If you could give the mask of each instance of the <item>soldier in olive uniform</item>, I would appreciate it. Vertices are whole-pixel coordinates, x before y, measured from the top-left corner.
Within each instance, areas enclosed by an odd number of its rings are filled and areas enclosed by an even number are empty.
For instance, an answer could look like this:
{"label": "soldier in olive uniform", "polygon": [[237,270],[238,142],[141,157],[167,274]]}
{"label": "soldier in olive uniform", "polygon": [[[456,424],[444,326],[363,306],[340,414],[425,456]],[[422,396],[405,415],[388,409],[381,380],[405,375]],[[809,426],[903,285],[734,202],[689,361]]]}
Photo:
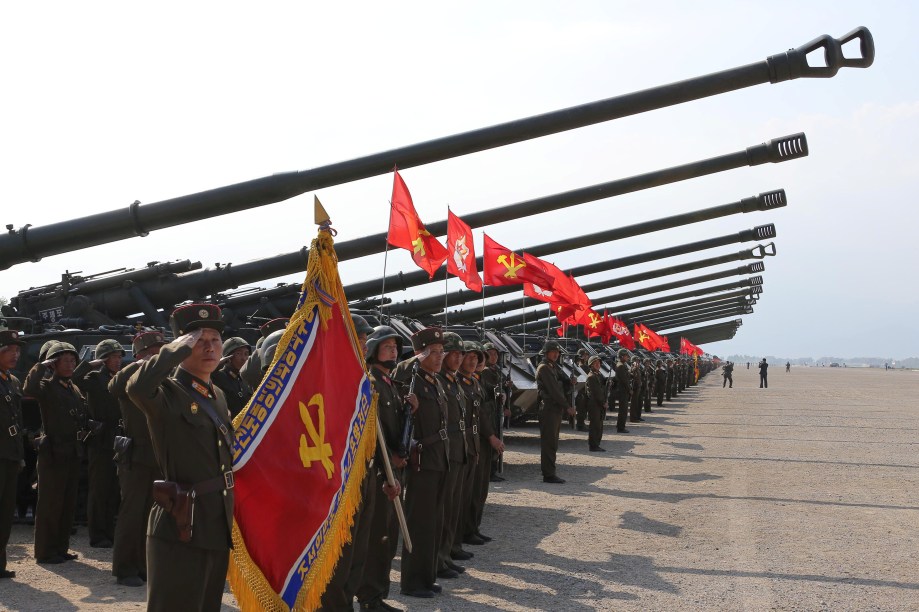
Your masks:
{"label": "soldier in olive uniform", "polygon": [[253,389],[241,375],[240,370],[249,358],[252,348],[242,337],[232,337],[225,341],[223,347],[223,362],[220,368],[212,374],[212,382],[223,391],[231,414],[231,418],[235,418],[248,403],[253,393]]}
{"label": "soldier in olive uniform", "polygon": [[[406,401],[410,407],[417,408],[417,399],[414,395],[404,398],[390,376],[402,351],[402,338],[390,326],[377,326],[367,339],[366,359],[371,371],[371,381],[377,394],[378,418],[386,443],[385,447],[378,445],[372,487],[376,490],[383,489],[389,498],[390,493],[383,465],[382,453],[388,453],[397,485],[393,498],[399,494],[403,470],[407,464],[407,449],[400,449],[404,421],[406,417]],[[401,609],[386,603],[390,588],[390,572],[399,537],[399,525],[391,501],[378,500],[373,513],[369,537],[369,552],[363,568],[363,573],[356,594],[362,610],[378,610],[397,611]]]}
{"label": "soldier in olive uniform", "polygon": [[263,377],[263,373],[270,367],[270,362],[264,363],[262,358],[263,352],[259,350],[263,344],[272,333],[279,331],[284,330],[289,322],[289,318],[277,318],[269,321],[260,326],[259,329],[261,335],[256,343],[255,350],[250,351],[250,355],[240,370],[241,376],[253,390],[257,389]]}
{"label": "soldier in olive uniform", "polygon": [[643,369],[643,388],[642,392],[644,403],[644,412],[653,412],[651,408],[651,400],[654,389],[654,369],[650,358],[645,358],[642,365]]}
{"label": "soldier in olive uniform", "polygon": [[[76,349],[68,343],[58,342],[49,348],[46,361],[37,363],[28,373],[24,387],[25,393],[38,401],[41,415],[43,434],[40,438],[38,463],[39,483],[35,525],[34,554],[40,564],[57,564],[74,559],[78,556],[68,551],[76,507],[80,462],[84,453],[83,442],[88,434],[84,397],[70,380],[79,359]],[[49,371],[54,373],[46,378]]]}
{"label": "soldier in olive uniform", "polygon": [[590,428],[588,438],[589,450],[595,452],[606,452],[600,445],[602,437],[605,414],[608,406],[607,390],[605,382],[600,374],[601,360],[600,356],[594,355],[588,361],[589,372],[586,383],[586,391]]}
{"label": "soldier in olive uniform", "polygon": [[194,491],[191,534],[180,530],[175,517],[166,508],[181,498],[165,500],[154,494],[155,504],[150,514],[147,535],[148,610],[164,611],[187,610],[216,611],[220,609],[229,559],[233,513],[232,433],[226,401],[222,391],[211,384],[210,375],[218,368],[222,353],[221,333],[224,326],[218,306],[210,304],[191,304],[177,308],[169,319],[176,340],[163,346],[157,354],[143,362],[127,383],[128,396],[146,416],[158,464],[166,482],[177,483],[180,489]]}
{"label": "soldier in olive uniform", "polygon": [[120,496],[115,463],[113,459],[113,448],[120,417],[118,402],[109,392],[108,385],[113,376],[121,369],[124,350],[118,341],[106,338],[96,346],[93,360],[81,362],[73,373],[73,381],[80,388],[87,400],[89,418],[93,420],[93,433],[87,441],[89,486],[87,514],[90,546],[100,548],[112,548],[114,539],[115,521]]}
{"label": "soldier in olive uniform", "polygon": [[617,432],[622,433],[629,433],[626,427],[629,411],[629,401],[631,393],[631,377],[628,364],[631,354],[627,349],[623,348],[618,351],[617,356],[618,360],[615,369],[615,377],[616,381],[615,394],[618,400]]}
{"label": "soldier in olive uniform", "polygon": [[662,406],[663,404],[665,390],[667,378],[667,371],[662,360],[659,359],[656,365],[657,367],[655,371],[655,386],[657,406]]}
{"label": "soldier in olive uniform", "polygon": [[541,468],[544,482],[562,485],[565,481],[556,475],[556,460],[562,416],[564,412],[571,418],[577,413],[564,391],[564,374],[557,364],[561,350],[560,346],[556,341],[548,340],[542,349],[543,359],[537,368],[536,379],[540,403],[539,414],[541,449]]}
{"label": "soldier in olive uniform", "polygon": [[[498,348],[493,344],[489,342],[482,345],[486,355],[486,366],[480,373],[480,380],[486,400],[493,402],[495,414],[494,426],[497,437],[503,441],[503,426],[505,418],[510,418],[510,410],[505,408],[506,386],[510,382],[505,380],[499,361],[500,354]],[[494,455],[494,459],[491,465],[491,471],[490,482],[501,482],[505,480],[498,472],[500,455]]]}
{"label": "soldier in olive uniform", "polygon": [[480,472],[484,462],[479,432],[485,400],[483,387],[474,375],[479,359],[474,343],[464,342],[465,351],[458,375],[460,386],[467,399],[467,405],[465,427],[467,457],[463,472],[463,495],[459,528],[452,553],[453,559],[470,559],[475,555],[462,549],[462,544],[467,541],[474,545],[484,544],[485,540],[476,535],[477,527],[475,514],[477,477]]}
{"label": "soldier in olive uniform", "polygon": [[109,391],[119,404],[123,433],[120,444],[116,444],[116,457],[119,482],[121,490],[121,502],[116,524],[112,565],[112,573],[120,585],[135,587],[144,586],[147,574],[146,551],[146,522],[153,504],[152,491],[154,481],[163,478],[158,468],[145,416],[126,394],[127,382],[145,360],[156,354],[165,343],[164,335],[157,330],[139,333],[132,341],[133,354],[136,360],[123,368],[113,376],[108,385]]}
{"label": "soldier in olive uniform", "polygon": [[[575,402],[577,414],[576,417],[577,431],[590,431],[585,423],[588,415],[588,403],[586,400],[586,387],[577,394]],[[582,370],[589,373],[589,364],[590,352],[585,348],[580,348],[577,352],[577,358],[574,363]]]}
{"label": "soldier in olive uniform", "polygon": [[468,368],[474,367],[476,371],[471,377],[478,383],[483,400],[481,404],[477,429],[479,453],[479,461],[473,483],[472,508],[471,523],[467,524],[468,528],[465,533],[467,540],[471,536],[481,542],[491,542],[492,538],[483,534],[480,529],[491,480],[490,476],[493,457],[500,456],[504,451],[504,444],[497,434],[497,405],[493,398],[494,391],[490,394],[482,383],[484,374],[488,371],[485,367],[485,353],[480,344],[475,342],[466,342],[467,351],[476,355],[478,363],[468,360],[463,361],[463,375],[469,376]]}
{"label": "soldier in olive uniform", "polygon": [[18,330],[0,329],[0,579],[15,577],[15,572],[7,569],[6,547],[10,536],[16,501],[18,475],[24,463],[23,430],[21,403],[22,393],[19,380],[11,373],[19,360],[21,348],[26,343],[19,338]]}
{"label": "soldier in olive uniform", "polygon": [[[409,597],[430,598],[443,589],[436,582],[438,550],[443,526],[446,473],[449,468],[449,446],[447,428],[447,397],[436,375],[440,371],[444,357],[443,332],[440,328],[427,328],[412,335],[412,342],[416,355],[412,362],[403,362],[397,369],[396,379],[409,386],[414,379],[414,392],[420,405],[414,415],[414,432],[415,448],[406,478],[406,519],[410,528],[413,545],[411,553],[403,547],[401,571],[401,592]],[[419,364],[416,372],[413,366],[414,362]]]}
{"label": "soldier in olive uniform", "polygon": [[462,478],[467,457],[467,443],[465,432],[467,405],[466,396],[460,386],[456,373],[464,359],[464,343],[458,334],[444,331],[443,336],[444,357],[438,378],[446,394],[447,404],[447,430],[449,441],[449,468],[445,476],[444,511],[444,519],[439,548],[437,574],[439,578],[453,579],[466,570],[452,561],[451,555],[460,525],[460,519],[464,495]]}
{"label": "soldier in olive uniform", "polygon": [[632,390],[630,400],[630,422],[643,422],[644,420],[641,416],[643,403],[642,390],[644,379],[640,359],[636,359],[632,364],[631,369],[631,388]]}

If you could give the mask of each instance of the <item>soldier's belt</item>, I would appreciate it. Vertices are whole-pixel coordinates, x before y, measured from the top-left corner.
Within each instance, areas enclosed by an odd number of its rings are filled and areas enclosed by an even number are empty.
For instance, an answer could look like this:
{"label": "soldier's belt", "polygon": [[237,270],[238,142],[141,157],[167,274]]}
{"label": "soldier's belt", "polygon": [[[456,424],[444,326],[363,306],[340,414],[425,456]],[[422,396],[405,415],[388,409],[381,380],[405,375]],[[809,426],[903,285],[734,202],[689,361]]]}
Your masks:
{"label": "soldier's belt", "polygon": [[221,477],[218,477],[197,483],[191,487],[197,495],[204,495],[215,492],[225,490],[230,490],[234,488],[235,484],[234,475],[231,470],[223,473]]}
{"label": "soldier's belt", "polygon": [[448,438],[448,431],[445,427],[437,431],[437,433],[423,438],[418,441],[418,444],[422,446],[426,446],[434,442],[441,441],[446,441]]}
{"label": "soldier's belt", "polygon": [[18,435],[19,433],[18,427],[14,424],[14,425],[9,426],[8,430],[10,437],[14,437]]}
{"label": "soldier's belt", "polygon": [[478,428],[477,424],[473,424],[472,426],[472,430],[473,434],[478,434]]}

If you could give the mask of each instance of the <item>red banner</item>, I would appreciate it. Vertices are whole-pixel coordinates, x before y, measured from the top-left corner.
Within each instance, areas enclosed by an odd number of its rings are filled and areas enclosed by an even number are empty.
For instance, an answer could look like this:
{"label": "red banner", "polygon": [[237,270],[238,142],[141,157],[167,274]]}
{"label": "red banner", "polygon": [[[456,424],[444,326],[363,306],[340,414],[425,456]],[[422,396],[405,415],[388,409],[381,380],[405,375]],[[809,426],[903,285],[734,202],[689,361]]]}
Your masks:
{"label": "red banner", "polygon": [[464,221],[448,210],[447,249],[449,255],[447,259],[447,268],[448,272],[460,278],[469,289],[481,292],[483,287],[482,282],[477,270],[474,250],[472,230]]}
{"label": "red banner", "polygon": [[528,265],[524,257],[518,255],[509,249],[499,244],[484,234],[483,272],[484,284],[492,286],[515,285],[528,282],[533,283],[547,289],[553,289],[553,280],[550,274],[534,266]]}
{"label": "red banner", "polygon": [[390,245],[408,250],[417,265],[428,272],[431,278],[448,256],[447,249],[432,235],[425,228],[416,211],[410,194],[406,185],[398,172],[394,172],[394,180],[391,205],[391,212],[388,236],[388,241]]}

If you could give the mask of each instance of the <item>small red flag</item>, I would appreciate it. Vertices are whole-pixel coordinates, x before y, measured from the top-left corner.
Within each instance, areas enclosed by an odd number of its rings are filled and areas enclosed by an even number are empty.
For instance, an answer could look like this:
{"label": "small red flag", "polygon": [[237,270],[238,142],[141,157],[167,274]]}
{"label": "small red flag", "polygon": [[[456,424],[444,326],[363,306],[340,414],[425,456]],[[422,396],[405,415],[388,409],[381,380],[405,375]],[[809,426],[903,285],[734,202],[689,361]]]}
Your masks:
{"label": "small red flag", "polygon": [[552,289],[553,280],[550,274],[532,265],[528,265],[524,258],[494,241],[486,233],[484,237],[483,270],[484,284],[491,286],[517,285],[529,282],[546,289]]}
{"label": "small red flag", "polygon": [[405,249],[412,253],[412,258],[418,266],[427,271],[432,279],[436,271],[447,258],[448,253],[445,247],[432,235],[425,228],[416,211],[410,194],[407,187],[398,172],[394,172],[394,181],[391,205],[392,209],[388,234],[388,243],[394,246]]}
{"label": "small red flag", "polygon": [[632,350],[636,347],[634,339],[627,326],[623,321],[615,317],[611,317],[608,324],[611,332],[617,339],[622,347]]}
{"label": "small red flag", "polygon": [[477,270],[473,242],[472,229],[461,219],[448,210],[447,248],[449,255],[447,259],[447,271],[462,279],[469,289],[476,291],[482,291],[483,285]]}

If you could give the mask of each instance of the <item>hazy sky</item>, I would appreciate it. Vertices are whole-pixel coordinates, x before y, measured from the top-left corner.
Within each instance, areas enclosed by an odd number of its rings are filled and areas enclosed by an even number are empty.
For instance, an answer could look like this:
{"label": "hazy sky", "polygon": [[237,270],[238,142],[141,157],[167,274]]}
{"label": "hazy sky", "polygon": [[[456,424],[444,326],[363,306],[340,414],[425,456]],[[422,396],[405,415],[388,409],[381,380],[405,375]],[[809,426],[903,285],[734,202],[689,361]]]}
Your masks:
{"label": "hazy sky", "polygon": [[[759,61],[826,33],[838,37],[861,25],[871,28],[878,55],[871,69],[843,69],[834,79],[804,79],[757,87],[402,172],[424,221],[446,219],[446,205],[460,215],[744,149],[769,139],[803,131],[809,139],[808,159],[746,168],[490,227],[489,236],[517,250],[554,240],[722,204],[785,187],[790,205],[777,211],[735,216],[546,257],[563,268],[729,234],[770,222],[777,224],[778,257],[766,259],[765,295],[733,340],[704,346],[715,353],[908,357],[919,354],[919,290],[916,285],[919,116],[917,10],[906,2],[523,2],[440,3],[155,3],[5,3],[0,10],[4,94],[0,101],[0,197],[3,223],[39,225],[130,205],[135,199],[148,203],[289,170],[304,169]],[[315,237],[310,193],[285,202],[30,263],[0,272],[0,297],[58,280],[65,270],[90,273],[166,260],[240,262],[295,250]],[[384,231],[393,177],[385,175],[319,191],[342,240]],[[584,283],[742,250],[745,243],[578,279]],[[345,284],[381,275],[382,255],[343,263]],[[415,269],[406,251],[390,254],[388,272]],[[391,295],[397,300],[444,292],[440,284]],[[741,265],[736,263],[648,282],[646,286]],[[298,274],[260,284],[302,281]]]}

